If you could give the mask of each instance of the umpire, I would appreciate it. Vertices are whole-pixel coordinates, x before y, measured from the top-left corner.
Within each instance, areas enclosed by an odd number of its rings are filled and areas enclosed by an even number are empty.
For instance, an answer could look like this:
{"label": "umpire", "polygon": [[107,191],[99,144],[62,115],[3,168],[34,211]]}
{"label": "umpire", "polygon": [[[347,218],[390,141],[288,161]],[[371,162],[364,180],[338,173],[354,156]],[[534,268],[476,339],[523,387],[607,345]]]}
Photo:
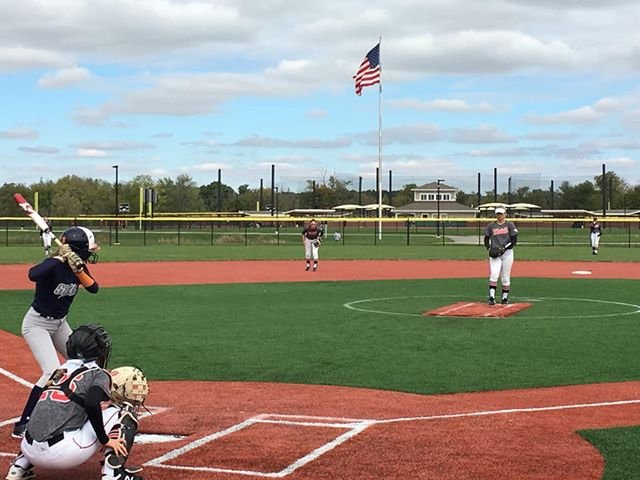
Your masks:
{"label": "umpire", "polygon": [[502,289],[501,304],[508,304],[509,299],[511,270],[514,262],[514,255],[513,248],[517,242],[518,231],[515,225],[505,218],[506,211],[504,207],[497,207],[495,210],[496,220],[488,225],[485,230],[484,244],[489,253],[490,272],[489,283],[489,294],[488,305],[496,305],[496,294],[498,279],[500,277],[502,285]]}

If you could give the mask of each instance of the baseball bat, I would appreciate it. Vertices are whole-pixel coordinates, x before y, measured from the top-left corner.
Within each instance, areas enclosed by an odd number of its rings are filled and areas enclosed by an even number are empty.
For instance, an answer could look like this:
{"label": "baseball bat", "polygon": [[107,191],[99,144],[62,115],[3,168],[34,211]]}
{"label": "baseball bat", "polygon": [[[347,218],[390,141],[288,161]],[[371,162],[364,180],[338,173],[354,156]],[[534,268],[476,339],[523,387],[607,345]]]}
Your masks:
{"label": "baseball bat", "polygon": [[[34,210],[30,203],[19,193],[15,193],[13,197],[16,202],[22,209],[42,231],[50,235],[52,239],[59,247],[62,243],[51,231],[48,224],[38,212]],[[76,275],[83,285],[86,287],[93,285],[94,281],[86,272],[82,271],[83,272],[76,273]]]}
{"label": "baseball bat", "polygon": [[61,241],[52,233],[48,224],[38,212],[34,210],[30,203],[19,193],[15,193],[13,197],[16,202],[22,209],[42,231],[47,232],[55,242],[58,246],[62,245]]}

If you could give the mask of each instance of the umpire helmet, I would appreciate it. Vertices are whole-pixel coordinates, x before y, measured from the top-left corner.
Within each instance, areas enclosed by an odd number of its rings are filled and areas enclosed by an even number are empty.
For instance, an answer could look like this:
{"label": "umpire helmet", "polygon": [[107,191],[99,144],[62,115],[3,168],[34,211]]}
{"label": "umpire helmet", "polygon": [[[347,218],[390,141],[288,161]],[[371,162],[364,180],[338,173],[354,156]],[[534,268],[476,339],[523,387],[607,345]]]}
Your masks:
{"label": "umpire helmet", "polygon": [[79,359],[85,362],[94,361],[102,368],[106,368],[108,362],[111,354],[112,344],[111,338],[103,327],[95,324],[87,324],[77,327],[71,334],[67,341],[66,346],[68,358],[73,359]]}
{"label": "umpire helmet", "polygon": [[88,228],[82,227],[73,227],[66,230],[62,235],[62,242],[67,243],[74,252],[79,255],[81,259],[90,263],[96,263],[97,257],[96,250],[98,250],[98,245],[96,244],[94,234]]}

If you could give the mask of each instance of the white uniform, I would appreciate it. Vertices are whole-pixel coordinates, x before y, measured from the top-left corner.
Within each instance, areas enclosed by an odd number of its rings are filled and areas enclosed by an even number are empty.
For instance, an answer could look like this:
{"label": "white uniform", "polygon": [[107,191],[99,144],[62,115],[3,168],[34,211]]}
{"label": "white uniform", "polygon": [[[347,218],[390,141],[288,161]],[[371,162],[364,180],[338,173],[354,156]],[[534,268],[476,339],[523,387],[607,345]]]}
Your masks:
{"label": "white uniform", "polygon": [[316,271],[318,266],[318,254],[321,238],[323,237],[324,233],[321,227],[312,222],[309,226],[303,229],[302,234],[305,253],[305,269],[309,271],[311,258],[313,260],[313,271]]}
{"label": "white uniform", "polygon": [[514,260],[514,256],[513,245],[517,242],[518,230],[512,222],[506,221],[501,222],[503,223],[493,222],[488,225],[485,230],[485,245],[487,248],[494,247],[501,247],[504,251],[499,257],[489,257],[490,268],[489,285],[489,304],[494,304],[495,301],[498,279],[500,279],[502,286],[502,303],[507,304],[509,295],[511,272]]}
{"label": "white uniform", "polygon": [[599,243],[601,235],[601,225],[596,221],[592,221],[590,228],[590,242],[593,254],[596,255],[598,254]]}
{"label": "white uniform", "polygon": [[[63,438],[52,446],[47,442],[39,442],[34,440],[30,443],[25,437],[21,445],[21,451],[28,461],[37,467],[53,469],[70,469],[85,463],[102,447],[90,422],[86,421],[81,428],[63,433]],[[103,411],[103,422],[107,432],[111,430],[119,420],[120,410],[117,406],[110,406]]]}

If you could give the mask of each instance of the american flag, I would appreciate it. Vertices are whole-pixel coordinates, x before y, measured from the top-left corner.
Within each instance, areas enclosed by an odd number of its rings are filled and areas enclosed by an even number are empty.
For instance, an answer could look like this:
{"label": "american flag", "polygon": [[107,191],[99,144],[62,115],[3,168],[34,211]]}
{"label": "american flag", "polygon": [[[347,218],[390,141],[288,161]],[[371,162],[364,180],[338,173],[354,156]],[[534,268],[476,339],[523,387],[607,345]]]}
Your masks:
{"label": "american flag", "polygon": [[360,96],[363,88],[380,83],[381,72],[380,59],[380,44],[377,44],[374,48],[369,51],[361,63],[357,72],[353,77],[355,80],[355,93]]}

